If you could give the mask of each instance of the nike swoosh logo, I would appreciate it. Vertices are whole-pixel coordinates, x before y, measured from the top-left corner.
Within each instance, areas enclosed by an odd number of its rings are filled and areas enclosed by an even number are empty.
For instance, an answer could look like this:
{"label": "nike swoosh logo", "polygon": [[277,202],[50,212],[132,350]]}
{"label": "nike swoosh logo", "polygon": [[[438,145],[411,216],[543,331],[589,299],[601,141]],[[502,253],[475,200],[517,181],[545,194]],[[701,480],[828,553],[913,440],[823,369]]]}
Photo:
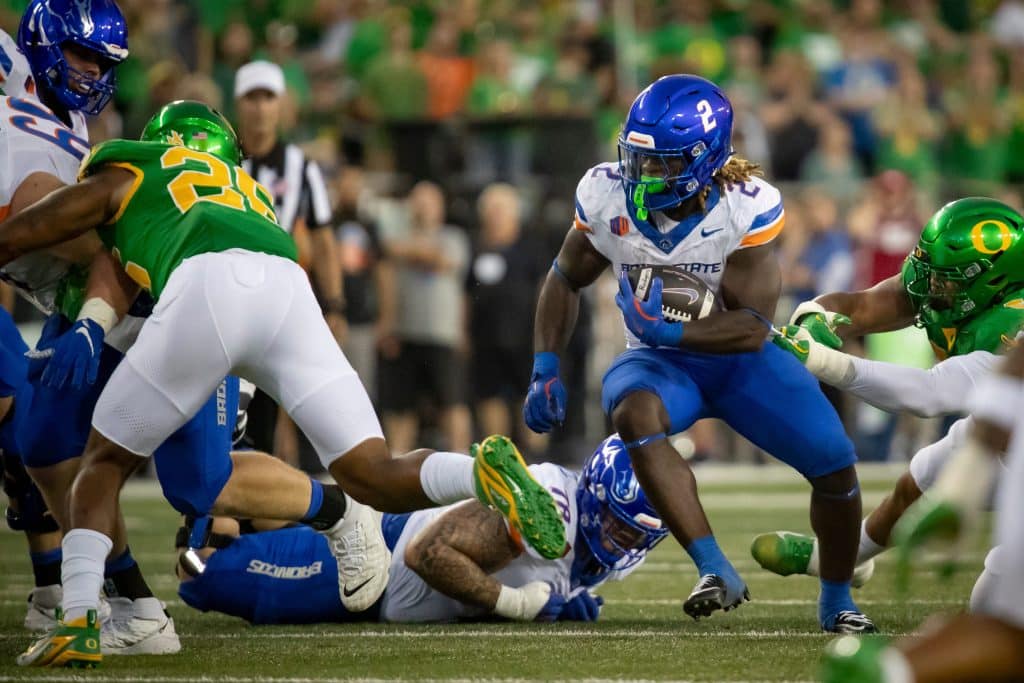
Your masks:
{"label": "nike swoosh logo", "polygon": [[76,330],[76,334],[81,334],[85,337],[88,342],[90,350],[90,355],[94,355],[95,352],[93,343],[90,335],[88,331],[83,327],[81,327]]}
{"label": "nike swoosh logo", "polygon": [[347,588],[343,588],[343,593],[344,597],[349,597],[353,595],[357,592],[363,587],[373,580],[375,577],[371,576],[371,577],[367,579],[355,587],[351,589]]}
{"label": "nike swoosh logo", "polygon": [[702,227],[701,232],[701,236],[706,238],[720,231],[724,230],[724,228],[715,229],[715,230],[708,231]]}

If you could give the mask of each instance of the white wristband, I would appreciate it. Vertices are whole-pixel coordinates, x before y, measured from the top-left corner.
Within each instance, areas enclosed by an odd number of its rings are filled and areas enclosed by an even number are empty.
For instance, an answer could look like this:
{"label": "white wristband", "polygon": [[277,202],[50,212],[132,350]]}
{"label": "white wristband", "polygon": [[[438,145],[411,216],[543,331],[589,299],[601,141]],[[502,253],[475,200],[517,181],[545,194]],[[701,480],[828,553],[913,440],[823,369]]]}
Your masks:
{"label": "white wristband", "polygon": [[81,320],[90,319],[99,325],[103,330],[104,334],[108,334],[117,322],[118,318],[117,313],[111,305],[101,298],[97,297],[93,297],[84,302],[80,310],[77,320]]}
{"label": "white wristband", "polygon": [[968,400],[968,410],[976,417],[992,423],[1012,432],[1019,420],[1024,396],[1024,384],[1020,380],[998,373],[991,373],[978,384]]}
{"label": "white wristband", "polygon": [[550,598],[551,587],[548,583],[541,581],[534,581],[520,588],[513,588],[502,584],[493,612],[497,615],[509,619],[523,621],[533,621]]}
{"label": "white wristband", "polygon": [[789,324],[794,325],[798,324],[800,318],[808,314],[819,313],[823,314],[827,313],[826,309],[815,300],[809,300],[799,304],[790,317]]}

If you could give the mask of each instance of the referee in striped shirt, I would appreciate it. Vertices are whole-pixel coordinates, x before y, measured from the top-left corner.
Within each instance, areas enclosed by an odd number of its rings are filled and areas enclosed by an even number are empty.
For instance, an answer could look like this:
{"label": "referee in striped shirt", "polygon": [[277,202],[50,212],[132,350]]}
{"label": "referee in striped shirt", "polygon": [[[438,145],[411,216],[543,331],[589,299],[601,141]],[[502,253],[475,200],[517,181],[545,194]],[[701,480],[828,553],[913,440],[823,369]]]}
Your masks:
{"label": "referee in striped shirt", "polygon": [[[306,158],[300,147],[281,140],[279,131],[282,115],[282,98],[286,92],[283,71],[277,64],[263,60],[251,62],[239,68],[236,74],[234,88],[240,141],[245,158],[241,166],[268,190],[274,198],[275,210],[280,226],[296,240],[300,263],[308,270],[327,322],[339,343],[343,341],[346,329],[342,276],[332,222],[332,212],[326,186],[318,164]],[[282,410],[276,417],[267,397],[258,397],[250,409],[250,438],[256,448],[272,452],[291,464],[298,464],[298,441],[296,429]]]}

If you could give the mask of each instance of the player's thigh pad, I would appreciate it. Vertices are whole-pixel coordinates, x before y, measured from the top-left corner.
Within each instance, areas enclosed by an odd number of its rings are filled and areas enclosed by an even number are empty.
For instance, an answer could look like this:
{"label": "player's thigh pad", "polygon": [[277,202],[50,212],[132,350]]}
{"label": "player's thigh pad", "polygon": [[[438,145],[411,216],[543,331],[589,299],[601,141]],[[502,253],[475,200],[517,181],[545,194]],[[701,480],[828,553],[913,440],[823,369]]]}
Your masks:
{"label": "player's thigh pad", "polygon": [[736,355],[736,366],[726,381],[715,392],[704,390],[713,415],[724,420],[740,434],[773,456],[789,465],[809,479],[827,475],[852,466],[856,461],[854,449],[835,410],[821,391],[817,379],[793,356],[767,342],[760,352]]}
{"label": "player's thigh pad", "polygon": [[326,324],[304,273],[297,264],[276,257],[267,262],[267,270],[278,288],[289,288],[290,298],[286,313],[271,338],[271,343],[259,355],[245,358],[238,372],[253,381],[278,401],[308,438],[325,466],[360,443],[371,438],[384,438],[380,424],[366,391]]}
{"label": "player's thigh pad", "polygon": [[683,362],[682,354],[673,351],[644,348],[629,350],[617,357],[604,375],[602,385],[602,406],[609,417],[621,401],[632,393],[643,391],[655,394],[660,398],[668,413],[671,425],[670,434],[685,430],[704,414],[703,407],[704,401],[700,390]]}
{"label": "player's thigh pad", "polygon": [[231,439],[238,406],[239,382],[237,377],[229,376],[223,381],[199,411],[155,450],[154,459],[157,475],[166,499],[181,513],[198,517],[207,515],[232,473]]}
{"label": "player's thigh pad", "polygon": [[219,289],[215,260],[205,254],[184,261],[172,274],[151,316],[145,323],[136,341],[115,371],[100,396],[93,417],[93,427],[110,440],[139,455],[147,456],[198,412],[230,370],[231,364],[207,298],[212,288],[218,296],[230,297],[232,292]]}

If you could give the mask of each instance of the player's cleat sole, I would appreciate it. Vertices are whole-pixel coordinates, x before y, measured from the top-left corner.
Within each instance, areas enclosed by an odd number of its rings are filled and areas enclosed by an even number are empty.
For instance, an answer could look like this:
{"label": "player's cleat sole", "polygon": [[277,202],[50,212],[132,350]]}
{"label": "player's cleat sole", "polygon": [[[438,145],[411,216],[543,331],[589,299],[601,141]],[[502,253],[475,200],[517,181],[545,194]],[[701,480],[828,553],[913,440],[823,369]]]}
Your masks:
{"label": "player's cleat sole", "polygon": [[721,610],[727,612],[739,607],[743,602],[750,600],[749,592],[745,586],[741,595],[730,602],[728,598],[728,592],[725,580],[715,574],[709,574],[702,577],[683,605],[683,609],[686,614],[696,620],[702,617],[710,617],[713,612]]}
{"label": "player's cleat sole", "polygon": [[885,679],[882,662],[886,649],[884,638],[861,638],[853,636],[843,636],[832,641],[826,648],[822,672],[822,682],[827,683],[882,683]]}
{"label": "player's cleat sole", "polygon": [[535,480],[528,470],[516,446],[506,436],[492,435],[479,444],[474,444],[471,451],[474,458],[474,477],[478,500],[501,512],[526,543],[532,546],[543,558],[554,559],[562,557],[566,551],[565,527],[549,492]]}
{"label": "player's cleat sole", "polygon": [[751,553],[755,560],[765,569],[781,576],[788,576],[794,574],[807,575],[809,562],[814,549],[815,537],[786,531],[778,531],[759,535],[755,538],[751,547]]}
{"label": "player's cleat sole", "polygon": [[831,633],[847,635],[861,635],[874,634],[878,631],[872,620],[862,613],[851,610],[844,610],[822,623],[822,631]]}
{"label": "player's cleat sole", "polygon": [[95,610],[89,610],[88,615],[69,622],[59,621],[55,629],[35,642],[23,653],[18,656],[16,661],[19,666],[34,667],[55,667],[92,668],[98,666],[102,659],[100,648],[100,633]]}

